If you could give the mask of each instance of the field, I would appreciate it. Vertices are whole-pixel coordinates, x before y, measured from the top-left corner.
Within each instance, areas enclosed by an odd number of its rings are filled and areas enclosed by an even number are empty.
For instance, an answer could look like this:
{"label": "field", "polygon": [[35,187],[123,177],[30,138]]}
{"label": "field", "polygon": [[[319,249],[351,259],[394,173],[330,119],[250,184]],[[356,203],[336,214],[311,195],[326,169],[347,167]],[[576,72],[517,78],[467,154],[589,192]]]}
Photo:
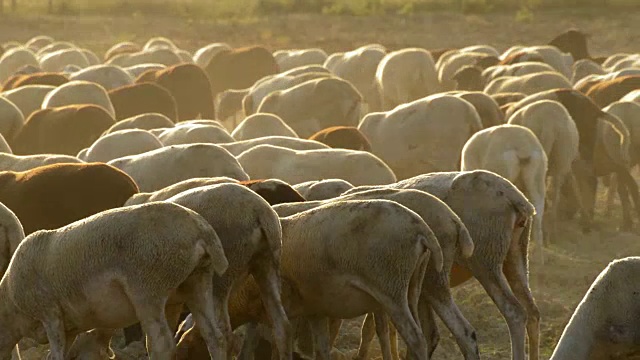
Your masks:
{"label": "field", "polygon": [[[515,11],[483,14],[439,13],[364,16],[299,14],[219,18],[147,16],[142,12],[134,12],[127,16],[102,16],[94,13],[85,16],[30,14],[21,10],[17,15],[7,14],[0,19],[0,43],[11,40],[24,41],[35,35],[46,34],[60,40],[69,40],[102,54],[112,44],[119,41],[132,41],[143,43],[151,36],[165,36],[174,40],[180,47],[193,51],[206,43],[223,41],[235,46],[263,44],[273,49],[311,47],[320,47],[329,52],[346,50],[368,43],[380,43],[391,49],[413,46],[429,48],[456,47],[481,43],[491,44],[501,51],[514,44],[541,44],[550,40],[554,35],[571,27],[577,27],[591,34],[590,45],[592,55],[597,56],[620,52],[640,52],[640,10],[630,8],[626,10],[559,10],[552,12],[533,12],[524,17],[517,17]],[[543,267],[533,264],[531,268],[531,285],[542,314],[542,359],[548,359],[569,317],[595,277],[612,259],[640,254],[640,235],[616,232],[620,216],[617,210],[610,219],[603,216],[602,195],[600,194],[597,231],[585,235],[572,223],[563,224],[559,235],[544,252],[548,263]],[[510,359],[510,347],[507,327],[494,305],[477,282],[472,281],[454,290],[455,297],[464,314],[477,330],[482,359]],[[337,346],[345,353],[353,352],[359,341],[358,322],[350,321],[344,327]],[[442,341],[433,359],[461,359],[460,355],[447,330],[441,326]]]}

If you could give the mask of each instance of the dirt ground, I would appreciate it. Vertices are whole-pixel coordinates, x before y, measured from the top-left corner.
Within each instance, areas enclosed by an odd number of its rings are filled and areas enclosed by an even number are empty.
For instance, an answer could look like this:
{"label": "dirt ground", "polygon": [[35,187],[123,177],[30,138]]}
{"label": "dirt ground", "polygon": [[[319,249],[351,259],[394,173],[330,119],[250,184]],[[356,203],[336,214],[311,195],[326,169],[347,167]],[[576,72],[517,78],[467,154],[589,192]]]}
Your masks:
{"label": "dirt ground", "polygon": [[[366,17],[295,15],[237,20],[213,19],[209,20],[176,18],[154,18],[135,13],[126,18],[25,16],[0,18],[0,43],[11,40],[24,41],[35,35],[46,34],[60,40],[69,40],[102,54],[112,44],[119,41],[134,41],[142,43],[152,36],[168,36],[181,47],[191,51],[210,42],[226,42],[234,46],[264,44],[272,49],[314,47],[321,47],[328,52],[347,50],[368,43],[380,43],[391,49],[413,46],[429,48],[456,47],[482,43],[493,45],[501,51],[514,44],[543,44],[568,27],[577,27],[591,34],[590,45],[592,55],[597,56],[620,52],[640,52],[640,11],[605,14],[607,13],[572,12],[536,13],[530,23],[516,22],[513,14],[471,15],[448,14]],[[598,217],[599,230],[583,235],[574,223],[562,224],[560,234],[545,250],[547,264],[543,267],[533,264],[531,268],[531,287],[542,314],[541,331],[542,359],[548,359],[569,317],[598,273],[613,259],[640,254],[640,235],[616,232],[620,217],[619,210],[610,218],[604,218],[601,198]],[[454,290],[456,300],[462,311],[477,331],[482,359],[510,359],[510,343],[506,324],[494,305],[479,284],[474,280]],[[349,353],[357,347],[359,340],[358,321],[350,321],[345,324],[337,345],[340,350]],[[458,359],[462,357],[446,329],[441,325],[442,342],[433,359]]]}

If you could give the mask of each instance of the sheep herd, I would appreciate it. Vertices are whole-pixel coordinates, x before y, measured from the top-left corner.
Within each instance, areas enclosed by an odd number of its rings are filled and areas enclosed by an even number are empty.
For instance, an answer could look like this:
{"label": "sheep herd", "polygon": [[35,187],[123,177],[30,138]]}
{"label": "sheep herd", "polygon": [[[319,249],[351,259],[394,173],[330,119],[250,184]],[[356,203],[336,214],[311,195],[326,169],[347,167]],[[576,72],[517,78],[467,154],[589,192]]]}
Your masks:
{"label": "sheep herd", "polygon": [[[509,327],[512,360],[540,360],[541,323],[544,319],[529,287],[529,258],[544,265],[544,247],[557,240],[559,221],[578,221],[584,232],[593,231],[598,184],[607,184],[607,211],[612,209],[616,192],[623,210],[621,229],[630,230],[640,217],[640,194],[631,170],[640,162],[640,53],[591,57],[585,34],[572,28],[543,44],[516,45],[501,52],[489,45],[439,49],[408,48],[391,50],[377,43],[330,55],[318,48],[271,51],[261,46],[234,48],[225,43],[212,43],[191,53],[164,37],[153,38],[143,45],[132,42],[115,43],[102,57],[73,43],[42,36],[0,44],[0,332],[0,360],[18,359],[35,344],[49,344],[48,359],[282,359],[335,359],[345,355],[332,348],[343,321],[365,315],[355,359],[371,359],[370,344],[376,334],[383,360],[399,359],[404,351],[398,344],[398,333],[410,359],[430,359],[440,340],[436,315],[452,334],[465,360],[481,359],[476,331],[455,303],[450,289],[475,278],[494,302]],[[640,257],[613,260],[595,281],[573,314],[550,359],[579,360],[625,357],[640,352]]]}

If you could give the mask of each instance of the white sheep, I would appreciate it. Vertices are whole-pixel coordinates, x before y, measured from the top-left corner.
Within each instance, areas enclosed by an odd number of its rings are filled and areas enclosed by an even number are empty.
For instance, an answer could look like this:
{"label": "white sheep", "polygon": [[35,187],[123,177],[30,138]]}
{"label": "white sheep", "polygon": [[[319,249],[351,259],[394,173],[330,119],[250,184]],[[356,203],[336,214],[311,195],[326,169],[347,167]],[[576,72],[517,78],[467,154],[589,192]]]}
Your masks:
{"label": "white sheep", "polygon": [[540,72],[519,76],[504,76],[496,78],[486,85],[484,91],[490,95],[500,93],[518,92],[523,94],[530,95],[548,90],[561,88],[570,90],[573,86],[567,78],[558,72]]}
{"label": "white sheep", "polygon": [[526,61],[535,58],[541,58],[546,63],[550,65],[567,78],[571,78],[572,72],[572,65],[574,61],[573,56],[569,53],[564,53],[554,46],[543,45],[541,46],[532,46],[528,47],[516,46],[510,48],[503,53],[500,58],[503,60],[518,53],[525,53],[519,60]]}
{"label": "white sheep", "polygon": [[564,330],[552,355],[550,360],[597,359],[614,359],[633,358],[640,349],[638,330],[637,315],[639,311],[638,302],[638,295],[640,291],[637,280],[640,273],[640,257],[628,257],[610,262],[606,268],[598,275],[576,308]]}
{"label": "white sheep", "polygon": [[456,89],[456,81],[454,80],[454,76],[458,70],[467,65],[475,65],[477,61],[488,56],[484,53],[476,52],[459,52],[449,56],[444,62],[438,61],[437,67],[438,73],[438,78],[443,90],[452,90]]}
{"label": "white sheep", "polygon": [[278,136],[298,138],[298,136],[293,129],[286,124],[281,118],[274,114],[260,113],[256,113],[245,118],[233,131],[231,135],[236,141],[240,141],[258,138],[268,136]]}
{"label": "white sheep", "polygon": [[47,94],[56,88],[55,86],[43,85],[28,85],[0,93],[0,97],[4,98],[10,101],[18,107],[22,113],[25,121],[27,120],[32,113],[40,109],[43,101]]}
{"label": "white sheep", "polygon": [[633,102],[640,103],[640,89],[638,90],[634,90],[630,92],[623,97],[622,97],[620,101],[629,101]]}
{"label": "white sheep", "polygon": [[509,118],[508,123],[523,126],[531,130],[537,137],[548,159],[547,177],[551,177],[550,187],[548,191],[549,205],[545,211],[549,226],[546,226],[549,235],[552,239],[557,233],[558,205],[560,198],[561,190],[566,182],[572,180],[572,164],[578,157],[579,133],[574,121],[564,106],[556,101],[548,100],[541,100],[530,104],[518,110]]}
{"label": "white sheep", "polygon": [[177,65],[183,61],[177,53],[174,50],[165,48],[156,48],[158,49],[145,50],[133,53],[128,53],[117,55],[107,61],[106,64],[118,65],[127,68],[135,65],[146,64],[159,64],[167,66]]}
{"label": "white sheep", "polygon": [[280,50],[273,53],[275,59],[281,72],[287,71],[298,67],[310,65],[323,65],[328,56],[324,50],[317,48],[311,48],[309,49]]}
{"label": "white sheep", "polygon": [[211,144],[191,144],[189,145],[178,145],[168,146],[141,154],[128,156],[110,161],[107,163],[122,170],[133,178],[141,191],[154,191],[183,180],[195,177],[218,176],[226,176],[240,180],[246,180],[250,178],[230,152],[217,145]]}
{"label": "white sheep", "polygon": [[571,79],[572,84],[576,84],[580,80],[584,78],[589,75],[602,75],[606,73],[606,72],[601,65],[589,59],[583,59],[576,61],[573,65],[573,71]]}
{"label": "white sheep", "polygon": [[213,57],[220,52],[224,51],[228,51],[233,50],[231,46],[225,43],[211,43],[201,48],[196,51],[193,57],[194,62],[201,67],[205,68]]}
{"label": "white sheep", "polygon": [[48,53],[40,57],[40,66],[44,71],[53,72],[62,71],[67,65],[73,65],[83,68],[89,67],[89,62],[83,52],[76,48],[68,48]]}
{"label": "white sheep", "polygon": [[116,209],[103,212],[58,229],[37,231],[24,239],[18,247],[0,284],[0,306],[3,326],[0,330],[0,357],[8,359],[15,344],[25,336],[43,343],[50,342],[50,359],[63,360],[76,334],[93,329],[118,329],[139,319],[148,338],[148,350],[151,358],[172,359],[175,352],[175,343],[167,319],[174,315],[165,316],[165,307],[171,309],[180,304],[186,304],[192,312],[213,357],[220,358],[226,355],[225,341],[217,325],[216,310],[211,305],[213,301],[212,277],[216,274],[223,275],[228,265],[220,240],[212,227],[199,215],[193,211],[175,204],[157,202],[149,204]]}
{"label": "white sheep", "polygon": [[134,78],[125,70],[119,66],[109,65],[96,65],[85,68],[78,72],[74,73],[69,76],[70,81],[79,80],[88,81],[96,83],[100,85],[108,91],[116,88],[133,84]]}
{"label": "white sheep", "polygon": [[39,68],[40,65],[36,56],[32,51],[27,48],[21,47],[17,47],[8,50],[0,56],[0,83],[3,83],[18,70],[23,67],[30,65]]}
{"label": "white sheep", "polygon": [[238,180],[227,177],[204,177],[200,178],[191,178],[168,186],[159,190],[151,192],[140,192],[133,195],[126,201],[125,206],[137,205],[150,202],[166,200],[180,193],[196,188],[225,183],[238,183]]}
{"label": "white sheep", "polygon": [[141,129],[145,130],[162,129],[170,128],[174,126],[174,123],[165,115],[158,113],[147,113],[138,115],[119,121],[106,131],[105,135],[116,131],[128,129]]}
{"label": "white sheep", "polygon": [[391,167],[400,180],[420,174],[432,172],[458,170],[460,154],[465,143],[474,133],[482,129],[481,119],[472,104],[465,100],[451,95],[437,94],[399,106],[390,111],[381,113],[370,113],[364,118],[358,127],[371,143],[372,151]]}
{"label": "white sheep", "polygon": [[78,81],[71,81],[58,87],[47,94],[43,100],[41,108],[44,109],[79,104],[93,104],[101,107],[110,114],[112,118],[115,118],[115,110],[106,90],[102,86],[92,82],[76,80]]}
{"label": "white sheep", "polygon": [[329,149],[330,147],[318,141],[302,139],[284,136],[264,136],[262,137],[229,143],[224,144],[220,144],[220,146],[228,150],[232,155],[236,156],[250,149],[259,145],[270,145],[287,148],[295,150],[310,150]]}
{"label": "white sheep", "polygon": [[27,47],[34,51],[37,51],[42,48],[56,41],[55,40],[55,39],[50,36],[43,35],[39,35],[30,39],[25,43],[25,47]]}
{"label": "white sheep", "polygon": [[520,76],[543,72],[552,72],[556,71],[552,66],[541,62],[531,62],[527,61],[508,65],[496,65],[486,68],[482,73],[482,77],[487,84],[496,78],[504,76]]}
{"label": "white sheep", "polygon": [[388,53],[379,63],[376,73],[376,80],[380,95],[382,110],[390,110],[401,104],[406,103],[440,92],[441,88],[433,59],[430,53],[424,49],[414,48],[408,48]]}
{"label": "white sheep", "polygon": [[160,49],[160,48],[165,49],[177,50],[178,49],[174,42],[166,37],[159,36],[157,37],[153,37],[148,40],[143,47],[143,50],[147,50]]}
{"label": "white sheep", "polygon": [[548,160],[545,150],[534,133],[525,126],[506,124],[488,128],[478,132],[469,139],[462,150],[461,171],[467,171],[481,169],[487,170],[500,175],[512,182],[523,192],[534,206],[535,210],[534,221],[532,227],[532,238],[538,244],[541,259],[543,259],[543,234],[542,227],[543,223],[546,188],[546,179]]}
{"label": "white sheep", "polygon": [[329,149],[298,151],[273,145],[259,145],[248,150],[237,156],[238,161],[250,177],[254,179],[261,179],[276,178],[291,184],[296,184],[307,181],[336,178],[348,181],[355,186],[364,185],[376,185],[389,184],[395,182],[396,178],[392,170],[379,158],[369,152],[341,149]]}
{"label": "white sheep", "polygon": [[156,71],[166,69],[167,67],[166,65],[155,63],[141,63],[143,64],[131,65],[133,66],[124,67],[127,72],[135,79],[136,78],[143,73],[150,70]]}
{"label": "white sheep", "polygon": [[178,123],[177,125],[162,132],[158,137],[165,146],[174,145],[198,143],[211,143],[215,144],[226,143],[230,143],[235,141],[224,128],[218,126],[186,123]]}
{"label": "white sheep", "polygon": [[349,190],[355,187],[347,181],[340,179],[325,179],[321,180],[308,181],[294,185],[293,188],[301,194],[306,200],[310,201],[325,200],[337,197],[348,190]]}
{"label": "white sheep", "polygon": [[25,119],[22,112],[19,107],[15,105],[12,101],[6,98],[3,92],[0,96],[0,134],[5,138],[12,139],[20,130],[24,126]]}
{"label": "white sheep", "polygon": [[101,64],[102,62],[98,56],[92,51],[88,49],[84,48],[80,48],[82,49],[79,49],[85,56],[88,60],[89,66],[93,66]]}
{"label": "white sheep", "polygon": [[0,276],[4,274],[8,266],[12,256],[21,242],[26,237],[21,223],[13,211],[0,202],[0,226],[3,229],[0,233]]}
{"label": "white sheep", "polygon": [[161,148],[163,144],[159,139],[147,131],[139,129],[128,129],[110,133],[101,137],[92,144],[87,150],[84,156],[77,156],[82,160],[86,162],[107,162],[119,158],[131,155],[135,155]]}
{"label": "white sheep", "polygon": [[28,155],[24,155],[24,156],[5,153],[0,153],[0,171],[11,171],[20,172],[29,170],[41,166],[62,163],[81,163],[84,162],[76,157],[64,155],[52,154]]}
{"label": "white sheep", "polygon": [[43,57],[45,55],[49,53],[52,53],[61,50],[68,49],[72,49],[76,48],[76,45],[70,42],[66,41],[54,41],[54,42],[48,45],[43,47],[36,52],[36,54],[39,59]]}
{"label": "white sheep", "polygon": [[380,100],[380,96],[376,82],[376,72],[379,64],[386,55],[386,48],[373,44],[364,46],[348,52],[332,54],[325,62],[324,66],[328,68],[333,74],[348,81],[353,84],[363,97],[368,108],[366,112],[377,111],[381,111]]}

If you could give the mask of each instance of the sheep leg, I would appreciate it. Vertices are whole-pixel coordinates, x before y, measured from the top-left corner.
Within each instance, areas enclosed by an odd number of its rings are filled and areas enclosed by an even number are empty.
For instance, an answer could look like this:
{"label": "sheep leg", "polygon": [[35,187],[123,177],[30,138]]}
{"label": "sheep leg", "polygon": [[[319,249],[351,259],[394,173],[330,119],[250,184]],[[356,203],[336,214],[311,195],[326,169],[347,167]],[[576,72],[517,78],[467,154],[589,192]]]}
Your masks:
{"label": "sheep leg", "polygon": [[[363,360],[368,358],[368,355],[370,344],[373,339],[374,333],[377,329],[377,323],[374,327],[374,322],[373,313],[368,313],[363,320],[361,328],[361,336],[360,343],[357,355],[355,356],[354,360]],[[388,331],[389,331],[387,327],[387,337],[389,336]]]}
{"label": "sheep leg", "polygon": [[[419,326],[414,319],[408,305],[405,300],[405,304],[388,307],[387,313],[389,314],[396,329],[400,334],[408,346],[407,357],[411,356],[412,359],[425,360],[429,359],[426,340]],[[394,350],[392,340],[392,355]],[[397,346],[395,350],[397,354]]]}
{"label": "sheep leg", "polygon": [[526,326],[529,342],[529,360],[538,360],[539,356],[540,332],[540,312],[530,290],[527,273],[526,255],[525,250],[520,249],[518,242],[513,242],[504,264],[503,271],[511,288],[519,302],[525,307],[527,317]]}
{"label": "sheep leg", "polygon": [[510,335],[512,352],[512,360],[525,360],[525,340],[526,312],[511,290],[505,276],[500,268],[484,268],[477,266],[473,262],[470,263],[473,273],[496,305],[507,323]]}
{"label": "sheep leg", "polygon": [[309,323],[313,332],[315,353],[317,360],[330,360],[331,347],[329,341],[329,328],[328,319],[325,317],[309,317]]}
{"label": "sheep leg", "polygon": [[428,350],[429,357],[431,357],[435,351],[439,343],[440,339],[438,328],[435,319],[434,312],[426,297],[422,296],[419,304],[420,308],[419,318],[422,330],[426,338]]}
{"label": "sheep leg", "polygon": [[[591,231],[593,220],[593,212],[588,208],[586,191],[584,184],[579,184],[575,174],[572,170],[568,175],[564,185],[568,185],[570,191],[577,202],[580,213],[580,222],[584,233]],[[556,202],[556,218],[559,218],[560,200],[562,196],[558,196],[558,202]]]}
{"label": "sheep leg", "polygon": [[46,359],[53,360],[65,360],[67,337],[65,333],[64,322],[58,317],[54,317],[44,320],[42,323],[48,339],[49,343],[50,351],[49,355]]}
{"label": "sheep leg", "polygon": [[[291,325],[282,304],[280,294],[280,281],[276,269],[272,266],[260,266],[260,271],[254,271],[253,275],[260,289],[262,299],[273,328],[274,340],[278,350],[281,360],[290,359],[292,355],[293,343],[291,332]],[[274,264],[270,260],[268,264]]]}
{"label": "sheep leg", "polygon": [[605,180],[609,180],[608,181],[608,188],[606,194],[606,202],[605,217],[612,217],[612,211],[614,203],[614,193],[618,192],[619,182],[618,177],[614,174],[609,175],[611,176],[604,177],[603,183],[607,183]]}
{"label": "sheep leg", "polygon": [[334,343],[338,336],[341,328],[342,323],[342,319],[329,319],[329,339],[331,348],[333,348]]}
{"label": "sheep leg", "polygon": [[165,314],[166,298],[162,299],[155,297],[150,297],[146,298],[131,298],[135,308],[137,317],[140,321],[143,330],[146,335],[146,344],[149,357],[154,360],[158,359],[169,360],[174,359],[176,351],[176,345],[173,339],[173,334],[166,319]]}
{"label": "sheep leg", "polygon": [[394,360],[400,360],[398,345],[397,328],[396,330],[395,326],[390,326],[389,329],[389,338],[391,351],[393,359]]}
{"label": "sheep leg", "polygon": [[619,187],[628,187],[627,189],[633,201],[634,207],[637,213],[640,221],[640,195],[637,183],[630,173],[625,169],[618,173]]}
{"label": "sheep leg", "polygon": [[631,218],[631,213],[628,189],[627,188],[625,182],[617,188],[622,208],[623,217],[622,222],[620,229],[622,231],[631,231],[633,226],[633,222]]}
{"label": "sheep leg", "polygon": [[258,345],[260,339],[259,335],[257,331],[257,324],[253,322],[245,324],[245,329],[243,345],[241,350],[237,357],[237,360],[253,360],[255,351]]}
{"label": "sheep leg", "polygon": [[187,298],[186,303],[190,310],[194,321],[194,326],[199,332],[204,341],[213,360],[224,359],[227,357],[227,345],[225,336],[219,327],[220,319],[217,318],[216,309],[216,303],[214,299],[211,278],[207,276],[201,276],[200,279],[194,279],[192,289]]}
{"label": "sheep leg", "polygon": [[389,319],[387,315],[382,311],[378,311],[373,313],[374,320],[375,324],[375,329],[380,345],[383,360],[392,360],[392,355],[389,334]]}

